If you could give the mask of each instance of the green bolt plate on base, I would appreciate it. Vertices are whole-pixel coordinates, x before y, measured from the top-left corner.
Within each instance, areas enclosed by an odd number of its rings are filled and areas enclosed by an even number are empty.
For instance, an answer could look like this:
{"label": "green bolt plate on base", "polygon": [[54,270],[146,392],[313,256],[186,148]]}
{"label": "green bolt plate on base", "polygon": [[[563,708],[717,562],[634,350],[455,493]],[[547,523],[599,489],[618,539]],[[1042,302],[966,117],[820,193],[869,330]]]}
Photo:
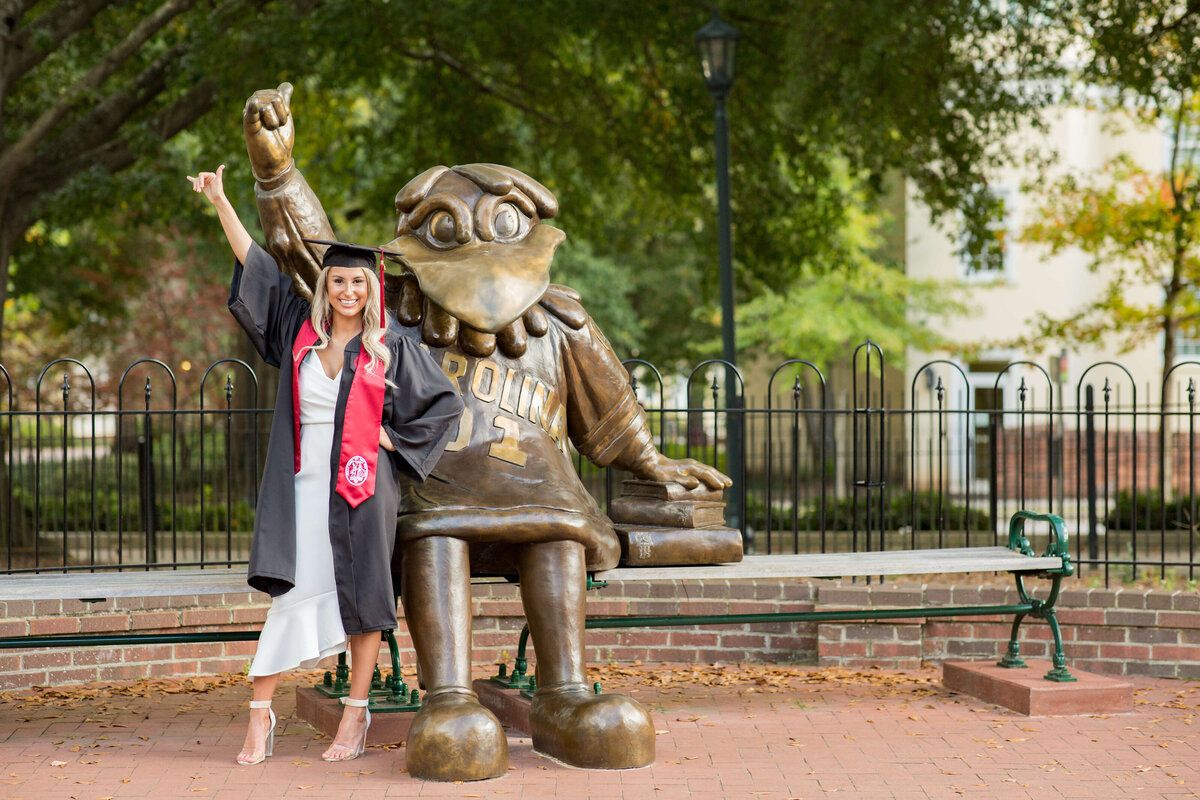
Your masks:
{"label": "green bolt plate on base", "polygon": [[419,690],[405,691],[402,683],[402,691],[396,695],[392,695],[389,688],[388,693],[378,696],[371,696],[369,709],[374,713],[406,712],[419,710],[420,706]]}
{"label": "green bolt plate on base", "polygon": [[517,667],[509,674],[506,663],[499,664],[498,674],[490,678],[489,680],[507,689],[530,689],[534,684],[534,677],[526,675],[524,667],[520,666]]}
{"label": "green bolt plate on base", "polygon": [[[530,687],[520,692],[520,695],[531,700],[537,688],[535,679],[530,679]],[[602,694],[602,684],[599,682],[594,682],[592,686],[593,690],[596,695]]]}
{"label": "green bolt plate on base", "polygon": [[1057,682],[1075,682],[1077,679],[1071,675],[1065,665],[1060,666],[1056,666],[1043,677],[1047,680]]}

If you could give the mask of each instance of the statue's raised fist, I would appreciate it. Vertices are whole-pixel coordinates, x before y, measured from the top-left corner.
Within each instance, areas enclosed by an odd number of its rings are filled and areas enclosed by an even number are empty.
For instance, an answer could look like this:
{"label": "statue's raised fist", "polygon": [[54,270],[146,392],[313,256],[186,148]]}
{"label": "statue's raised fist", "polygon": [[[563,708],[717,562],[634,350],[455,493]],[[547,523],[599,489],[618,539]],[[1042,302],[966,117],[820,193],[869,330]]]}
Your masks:
{"label": "statue's raised fist", "polygon": [[294,127],[289,105],[294,87],[285,81],[277,89],[259,90],[249,97],[243,110],[243,125],[247,149],[255,176],[260,181],[268,180],[280,175],[291,165],[294,140]]}

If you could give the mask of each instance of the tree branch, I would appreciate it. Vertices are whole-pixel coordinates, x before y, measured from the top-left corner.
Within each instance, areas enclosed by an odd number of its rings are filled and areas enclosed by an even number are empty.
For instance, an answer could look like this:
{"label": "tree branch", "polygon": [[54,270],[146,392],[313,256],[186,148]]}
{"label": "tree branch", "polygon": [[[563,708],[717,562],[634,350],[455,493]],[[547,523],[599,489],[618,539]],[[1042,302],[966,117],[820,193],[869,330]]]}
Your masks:
{"label": "tree branch", "polygon": [[[132,165],[140,155],[131,148],[125,139],[112,139],[106,137],[98,142],[92,142],[89,149],[70,151],[70,155],[33,172],[25,183],[47,193],[58,190],[77,173],[95,164],[113,174]],[[164,143],[216,106],[217,87],[216,82],[206,79],[197,83],[183,95],[148,118],[144,127]]]}
{"label": "tree branch", "polygon": [[402,49],[398,50],[404,56],[414,60],[435,62],[440,63],[466,78],[484,93],[491,95],[516,108],[548,124],[571,130],[575,127],[563,120],[557,119],[544,112],[538,110],[498,88],[483,77],[477,75],[448,52],[436,46],[424,53]]}
{"label": "tree branch", "polygon": [[[120,128],[139,111],[149,105],[167,87],[167,73],[188,48],[182,44],[177,44],[162,54],[136,77],[131,85],[108,96],[78,118],[59,136],[39,148],[38,160],[48,157],[53,163],[56,154],[71,154],[93,149],[113,137]],[[25,179],[18,183],[27,184]]]}
{"label": "tree branch", "polygon": [[1152,28],[1150,34],[1150,38],[1157,41],[1162,39],[1166,34],[1175,32],[1191,19],[1200,14],[1200,3],[1196,0],[1188,0],[1187,4],[1178,17],[1168,23],[1166,17],[1167,11],[1164,9],[1158,20]]}
{"label": "tree branch", "polygon": [[[43,14],[36,20],[16,31],[9,42],[0,71],[0,92],[6,93],[14,82],[39,64],[68,38],[89,26],[100,11],[111,5],[110,0],[80,0],[69,4],[65,8],[61,5]],[[35,48],[29,46],[35,39],[40,45]]]}
{"label": "tree branch", "polygon": [[82,78],[64,92],[63,99],[56,105],[44,111],[19,140],[6,149],[0,159],[0,195],[13,184],[16,175],[32,162],[41,143],[79,100],[98,87],[156,33],[173,19],[193,6],[198,0],[169,0],[132,30],[123,41],[112,50]]}
{"label": "tree branch", "polygon": [[14,30],[18,21],[36,5],[37,0],[3,0],[0,4],[0,20],[9,31]]}

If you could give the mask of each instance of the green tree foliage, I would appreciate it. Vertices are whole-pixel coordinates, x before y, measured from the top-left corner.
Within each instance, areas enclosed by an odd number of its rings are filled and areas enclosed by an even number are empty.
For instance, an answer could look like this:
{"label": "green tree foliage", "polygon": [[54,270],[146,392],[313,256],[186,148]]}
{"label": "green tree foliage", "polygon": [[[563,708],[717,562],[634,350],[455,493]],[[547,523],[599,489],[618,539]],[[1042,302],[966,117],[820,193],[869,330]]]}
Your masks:
{"label": "green tree foliage", "polygon": [[1200,270],[1200,224],[1194,199],[1196,178],[1182,168],[1173,173],[1141,168],[1125,155],[1114,159],[1095,177],[1067,176],[1048,187],[1046,199],[1038,210],[1038,220],[1023,231],[1022,240],[1046,245],[1051,254],[1075,247],[1090,256],[1089,268],[1106,276],[1106,286],[1099,296],[1065,319],[1037,317],[1028,344],[1055,340],[1082,343],[1098,343],[1114,339],[1125,351],[1163,337],[1164,375],[1175,361],[1175,333],[1180,329],[1193,329],[1200,320],[1200,297],[1196,293]]}
{"label": "green tree foliage", "polygon": [[[85,316],[129,314],[126,299],[150,277],[128,231],[145,227],[182,237],[211,222],[186,192],[182,174],[228,161],[230,193],[249,222],[254,214],[238,123],[242,102],[254,89],[294,82],[298,159],[343,238],[371,241],[390,239],[392,198],[404,181],[431,165],[489,161],[513,164],[544,181],[561,199],[560,221],[575,249],[564,250],[563,276],[621,296],[592,306],[625,347],[659,361],[687,357],[715,331],[716,282],[711,101],[701,81],[692,35],[711,15],[707,3],[547,2],[329,0],[109,3],[92,0],[6,0],[0,56],[4,141],[0,148],[0,261],[10,272],[0,295],[36,296],[45,312],[68,328]],[[1053,72],[1059,36],[1043,22],[1049,0],[934,0],[918,3],[902,0],[746,0],[723,15],[742,32],[737,81],[729,101],[738,298],[791,291],[836,269],[848,274],[858,262],[841,235],[859,191],[878,192],[885,172],[910,177],[934,212],[946,213],[986,185],[985,168],[1012,157],[999,143],[1048,99],[1033,79]],[[48,263],[94,278],[88,294],[79,282],[46,280]],[[197,282],[214,281],[226,260],[197,270]],[[841,162],[857,177],[849,187],[835,176]]]}
{"label": "green tree foliage", "polygon": [[737,319],[743,343],[776,358],[803,357],[824,370],[847,355],[847,344],[872,339],[886,354],[903,353],[909,346],[928,351],[948,346],[932,321],[967,312],[961,288],[948,282],[913,279],[906,275],[901,264],[892,263],[886,255],[884,237],[891,222],[885,213],[870,206],[863,190],[856,191],[844,169],[837,178],[843,185],[847,203],[841,228],[831,233],[836,248],[843,254],[842,264],[825,271],[805,262],[797,265],[791,282],[783,292],[766,291],[739,307]]}
{"label": "green tree foliage", "polygon": [[[657,361],[698,356],[715,336],[717,289],[712,103],[700,78],[692,34],[709,16],[701,4],[683,11],[678,3],[655,1],[636,5],[571,2],[526,5],[515,12],[500,4],[408,5],[409,39],[388,43],[382,7],[370,4],[358,17],[326,21],[365,43],[350,58],[366,72],[361,81],[333,83],[317,73],[296,94],[321,92],[322,107],[355,108],[351,152],[372,154],[359,162],[352,191],[344,192],[349,164],[338,155],[305,155],[307,174],[328,208],[365,234],[386,232],[391,196],[402,181],[394,165],[425,165],[478,160],[514,163],[547,183],[561,198],[561,227],[617,268],[607,288],[621,287],[642,331],[630,350]],[[1001,12],[989,4],[948,0],[920,4],[872,0],[838,3],[741,2],[723,15],[742,32],[736,83],[729,101],[735,254],[739,300],[795,291],[797,278],[812,286],[832,271],[857,269],[860,252],[842,233],[856,225],[850,209],[877,201],[886,171],[910,177],[936,212],[944,213],[983,193],[986,167],[1015,158],[1000,142],[1049,98],[1031,78],[1055,73],[1057,32],[1041,24],[1042,2],[1009,2]],[[834,305],[808,308],[827,321]],[[979,202],[974,219],[984,220],[989,207]],[[606,329],[616,321],[598,314]]]}
{"label": "green tree foliage", "polygon": [[1164,380],[1174,363],[1177,331],[1196,331],[1200,322],[1200,158],[1195,146],[1200,120],[1200,7],[1161,0],[1105,0],[1071,5],[1066,22],[1080,35],[1080,51],[1087,54],[1080,74],[1086,85],[1110,91],[1103,108],[1133,124],[1164,132],[1172,155],[1165,169],[1146,169],[1127,155],[1118,155],[1096,176],[1067,175],[1046,187],[1038,220],[1022,233],[1024,240],[1047,245],[1051,254],[1073,246],[1091,256],[1090,268],[1109,279],[1103,293],[1066,319],[1036,318],[1028,342],[1053,340],[1091,343],[1111,339],[1128,349],[1162,336]]}
{"label": "green tree foliage", "polygon": [[287,67],[274,48],[261,46],[271,36],[285,44],[298,31],[308,4],[243,0],[203,3],[192,0],[130,3],[89,0],[4,0],[0,5],[0,128],[0,333],[8,334],[3,315],[15,298],[35,297],[44,323],[56,333],[68,331],[90,319],[119,317],[128,311],[128,298],[146,287],[140,229],[169,232],[183,204],[175,201],[183,170],[169,158],[167,143],[212,110],[241,101],[244,83],[272,78]]}

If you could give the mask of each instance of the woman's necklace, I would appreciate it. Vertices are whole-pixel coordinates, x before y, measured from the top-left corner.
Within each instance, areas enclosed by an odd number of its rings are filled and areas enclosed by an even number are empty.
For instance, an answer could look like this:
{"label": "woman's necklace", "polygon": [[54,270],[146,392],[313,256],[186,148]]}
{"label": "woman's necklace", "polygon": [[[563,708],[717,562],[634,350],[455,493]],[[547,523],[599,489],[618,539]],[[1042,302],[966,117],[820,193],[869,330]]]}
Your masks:
{"label": "woman's necklace", "polygon": [[345,347],[348,343],[357,333],[350,335],[344,334],[340,337],[331,331],[328,345],[318,352],[322,367],[327,377],[334,378],[343,365]]}

